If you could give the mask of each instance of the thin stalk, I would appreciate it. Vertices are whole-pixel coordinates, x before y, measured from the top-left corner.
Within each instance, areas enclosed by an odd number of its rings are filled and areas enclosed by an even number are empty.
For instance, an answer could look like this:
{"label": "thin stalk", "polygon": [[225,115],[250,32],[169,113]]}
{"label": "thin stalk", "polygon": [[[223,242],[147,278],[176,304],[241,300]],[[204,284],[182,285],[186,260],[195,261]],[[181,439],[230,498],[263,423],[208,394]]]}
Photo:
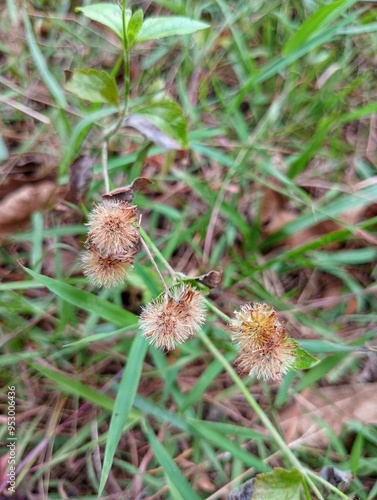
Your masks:
{"label": "thin stalk", "polygon": [[333,492],[342,498],[346,500],[349,500],[349,496],[344,493],[337,488],[329,482],[327,481],[317,474],[309,469],[306,469],[307,474],[320,483],[325,487]]}
{"label": "thin stalk", "polygon": [[148,257],[152,263],[160,279],[164,289],[166,296],[172,298],[172,296],[168,287],[158,267],[150,250],[147,244],[141,235],[140,236],[140,240],[148,256]]}
{"label": "thin stalk", "polygon": [[201,329],[198,334],[202,341],[215,357],[221,363],[243,395],[250,406],[257,415],[262,423],[269,432],[282,452],[283,452],[294,466],[301,472],[319,500],[324,500],[324,498],[312,481],[308,476],[306,469],[302,466],[299,460],[295,456],[257,402],[251,394],[243,382],[226,359]]}
{"label": "thin stalk", "polygon": [[126,0],[122,0],[122,21],[123,43],[123,50],[124,66],[124,106],[122,116],[122,120],[126,115],[128,110],[128,106],[130,90],[130,48],[128,42],[126,20],[126,12],[127,2]]}
{"label": "thin stalk", "polygon": [[219,309],[210,301],[207,299],[205,299],[205,302],[206,306],[214,312],[220,317],[227,323],[230,323],[231,321],[230,317],[224,313]]}
{"label": "thin stalk", "polygon": [[144,230],[144,229],[140,227],[139,230],[141,235],[144,239],[148,246],[159,259],[168,271],[172,278],[175,278],[177,274],[176,273],[175,271],[161,253],[157,246],[154,243],[148,235]]}
{"label": "thin stalk", "polygon": [[[199,330],[198,334],[203,342],[216,358],[223,366],[243,395],[250,406],[255,412],[264,426],[268,431],[281,451],[285,454],[292,464],[302,474],[303,478],[306,483],[304,487],[306,497],[308,494],[308,485],[316,495],[319,500],[325,500],[321,493],[313,482],[311,477],[342,498],[347,499],[348,497],[341,491],[313,472],[303,466],[280,435],[273,424],[264,412],[230,364],[202,330]],[[174,279],[177,274],[144,230],[140,227],[140,232],[142,236],[141,240],[147,253],[156,269],[165,288],[166,285],[158,268],[143,238],[147,241],[149,246],[167,269]],[[209,301],[205,299],[206,305],[227,323],[231,321],[229,317]]]}
{"label": "thin stalk", "polygon": [[122,124],[126,116],[128,111],[130,91],[130,52],[129,48],[127,35],[126,16],[126,11],[127,1],[123,0],[121,8],[122,14],[122,25],[123,47],[124,75],[124,105],[117,122],[104,131],[103,136],[103,141],[107,143],[110,138],[118,131]]}
{"label": "thin stalk", "polygon": [[102,144],[102,150],[101,154],[102,168],[103,176],[105,187],[105,194],[109,193],[110,189],[109,186],[108,165],[108,151],[107,142],[105,139]]}

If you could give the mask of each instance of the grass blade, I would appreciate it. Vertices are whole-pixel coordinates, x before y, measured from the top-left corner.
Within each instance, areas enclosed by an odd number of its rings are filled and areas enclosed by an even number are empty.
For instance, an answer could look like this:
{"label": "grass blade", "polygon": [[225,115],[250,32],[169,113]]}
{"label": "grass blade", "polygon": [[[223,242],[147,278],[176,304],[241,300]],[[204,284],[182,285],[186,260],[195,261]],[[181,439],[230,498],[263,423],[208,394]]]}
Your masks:
{"label": "grass blade", "polygon": [[64,109],[67,107],[67,103],[64,92],[53,76],[48,68],[46,61],[36,41],[30,21],[26,9],[23,9],[23,20],[25,27],[26,36],[27,42],[31,55],[42,78],[59,107]]}
{"label": "grass blade", "polygon": [[338,0],[328,5],[325,5],[321,7],[310,16],[300,27],[290,39],[285,46],[283,50],[284,57],[300,47],[315,34],[320,32],[324,27],[337,18],[347,9],[353,5],[358,0]]}
{"label": "grass blade", "polygon": [[144,338],[137,334],[132,345],[127,364],[122,377],[119,387],[110,424],[109,435],[105,451],[98,495],[99,498],[103,491],[111,469],[115,453],[130,411],[133,405],[137,390],[142,370],[144,358],[147,350],[148,345]]}
{"label": "grass blade", "polygon": [[112,410],[114,405],[113,399],[101,393],[97,390],[87,386],[75,379],[62,373],[33,362],[29,362],[30,366],[48,379],[54,382],[63,388],[64,392],[69,392],[67,393],[77,395],[88,401],[89,401],[100,407],[108,410]]}
{"label": "grass blade", "polygon": [[143,426],[153,450],[156,458],[162,467],[166,476],[167,480],[171,487],[179,493],[183,499],[200,500],[200,498],[190,485],[168,453],[163,445],[159,441],[148,423],[146,421]]}
{"label": "grass blade", "polygon": [[97,314],[101,317],[113,323],[123,327],[132,325],[136,323],[136,316],[133,314],[119,307],[98,296],[83,290],[78,289],[72,286],[49,277],[39,274],[29,269],[24,268],[26,272],[39,281],[55,294],[68,302],[89,312]]}

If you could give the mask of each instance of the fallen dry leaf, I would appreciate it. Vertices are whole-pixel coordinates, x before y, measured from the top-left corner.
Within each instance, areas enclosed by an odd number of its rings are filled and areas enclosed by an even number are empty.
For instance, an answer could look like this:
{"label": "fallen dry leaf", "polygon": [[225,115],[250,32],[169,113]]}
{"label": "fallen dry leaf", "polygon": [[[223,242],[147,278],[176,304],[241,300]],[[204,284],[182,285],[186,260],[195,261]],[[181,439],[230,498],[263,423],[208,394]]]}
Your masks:
{"label": "fallen dry leaf", "polygon": [[133,200],[135,191],[141,190],[148,185],[154,183],[147,178],[141,177],[135,179],[130,185],[114,189],[114,190],[103,195],[101,199],[107,200],[111,200],[131,202]]}
{"label": "fallen dry leaf", "polygon": [[62,186],[57,187],[54,182],[48,181],[44,181],[39,183],[34,184],[17,189],[5,197],[0,203],[0,233],[6,233],[17,228],[29,219],[33,212],[44,208],[49,204],[53,204],[61,194],[64,189]]}
{"label": "fallen dry leaf", "polygon": [[280,419],[286,442],[291,444],[312,446],[318,448],[326,448],[329,439],[327,432],[318,425],[313,417],[316,417],[326,422],[335,434],[339,434],[344,423],[348,421],[354,420],[367,424],[377,424],[377,383],[351,386],[352,385],[332,386],[322,388],[317,391],[308,390],[295,396],[295,403],[290,407],[283,410],[280,414]]}
{"label": "fallen dry leaf", "polygon": [[84,196],[89,186],[90,181],[92,176],[92,168],[96,157],[82,155],[75,160],[72,164],[70,168],[70,172],[68,190],[65,200],[73,204],[77,205]]}

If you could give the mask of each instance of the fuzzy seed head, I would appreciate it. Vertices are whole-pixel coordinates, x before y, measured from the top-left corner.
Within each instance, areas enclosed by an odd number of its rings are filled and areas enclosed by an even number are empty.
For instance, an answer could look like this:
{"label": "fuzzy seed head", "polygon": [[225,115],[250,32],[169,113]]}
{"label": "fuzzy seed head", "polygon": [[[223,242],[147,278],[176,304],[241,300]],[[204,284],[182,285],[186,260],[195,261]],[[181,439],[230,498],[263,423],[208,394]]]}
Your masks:
{"label": "fuzzy seed head", "polygon": [[284,328],[278,318],[274,309],[266,304],[254,303],[249,303],[242,305],[239,310],[235,311],[235,316],[230,325],[232,340],[239,349],[257,349],[263,347],[266,342],[269,339],[282,335]]}
{"label": "fuzzy seed head", "polygon": [[118,255],[136,246],[139,240],[139,235],[138,231],[134,225],[137,221],[137,207],[126,202],[114,200],[104,200],[93,209],[90,215],[88,224],[89,232],[87,241],[102,255]]}
{"label": "fuzzy seed head", "polygon": [[295,352],[297,344],[287,336],[287,332],[278,318],[276,313],[273,308],[266,304],[254,303],[247,303],[235,312],[235,319],[232,320],[230,326],[232,340],[238,349],[241,351],[236,360],[236,363],[241,371],[265,380],[281,380],[282,376],[290,370],[296,358]]}
{"label": "fuzzy seed head", "polygon": [[139,322],[142,333],[156,348],[163,349],[168,351],[175,348],[176,344],[180,344],[189,338],[193,337],[196,331],[201,327],[205,320],[205,311],[204,298],[202,294],[189,285],[183,285],[172,291],[173,296],[169,297],[165,294],[161,295],[144,307],[140,316]]}
{"label": "fuzzy seed head", "polygon": [[296,344],[288,339],[281,341],[267,343],[267,345],[253,351],[244,351],[239,354],[236,363],[240,371],[256,377],[257,379],[270,380],[275,380],[280,381],[283,375],[289,371],[293,364],[296,358],[295,353]]}
{"label": "fuzzy seed head", "polygon": [[81,260],[85,274],[91,283],[98,287],[102,287],[111,288],[122,284],[131,269],[134,262],[134,254],[130,253],[125,253],[117,255],[113,255],[103,256],[91,247],[86,251],[82,252],[81,256]]}

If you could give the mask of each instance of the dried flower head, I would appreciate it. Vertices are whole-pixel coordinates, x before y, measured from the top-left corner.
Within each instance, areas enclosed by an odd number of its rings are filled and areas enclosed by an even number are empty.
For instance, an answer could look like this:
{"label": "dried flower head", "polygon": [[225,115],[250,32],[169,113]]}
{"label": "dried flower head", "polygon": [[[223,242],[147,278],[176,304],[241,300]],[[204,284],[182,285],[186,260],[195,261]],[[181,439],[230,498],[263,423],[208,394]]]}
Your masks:
{"label": "dried flower head", "polygon": [[297,344],[293,340],[289,338],[285,329],[281,322],[280,322],[274,309],[266,304],[254,303],[247,303],[235,312],[235,318],[231,323],[231,338],[241,352],[236,359],[236,363],[241,371],[265,380],[281,380],[282,376],[290,370],[296,358],[295,350],[296,352]]}
{"label": "dried flower head", "polygon": [[102,255],[114,255],[121,254],[129,249],[133,248],[139,241],[139,233],[134,224],[137,222],[137,207],[126,202],[109,199],[103,201],[94,208],[90,214],[88,223],[89,231],[87,240]]}
{"label": "dried flower head", "polygon": [[205,321],[205,311],[204,298],[202,294],[189,285],[182,285],[172,290],[173,295],[169,297],[167,294],[162,294],[143,308],[139,322],[142,333],[155,347],[168,350],[174,349],[176,344],[180,344],[189,338],[194,336],[196,332]]}
{"label": "dried flower head", "polygon": [[281,380],[283,375],[289,371],[293,364],[296,358],[295,354],[296,344],[289,339],[286,338],[282,340],[278,339],[266,343],[266,345],[258,349],[250,351],[242,351],[238,356],[236,363],[240,371],[244,372],[259,379],[270,380]]}
{"label": "dried flower head", "polygon": [[273,308],[266,304],[256,303],[249,302],[245,304],[235,311],[235,319],[232,320],[230,326],[232,340],[239,349],[257,349],[264,346],[265,342],[273,337],[281,335],[281,331],[285,329],[278,318],[276,313]]}
{"label": "dried flower head", "polygon": [[127,275],[132,268],[134,261],[134,256],[135,252],[131,252],[114,255],[103,256],[93,248],[89,246],[89,249],[81,254],[81,261],[84,269],[84,273],[93,284],[98,287],[105,287],[109,288],[117,286],[123,283]]}

